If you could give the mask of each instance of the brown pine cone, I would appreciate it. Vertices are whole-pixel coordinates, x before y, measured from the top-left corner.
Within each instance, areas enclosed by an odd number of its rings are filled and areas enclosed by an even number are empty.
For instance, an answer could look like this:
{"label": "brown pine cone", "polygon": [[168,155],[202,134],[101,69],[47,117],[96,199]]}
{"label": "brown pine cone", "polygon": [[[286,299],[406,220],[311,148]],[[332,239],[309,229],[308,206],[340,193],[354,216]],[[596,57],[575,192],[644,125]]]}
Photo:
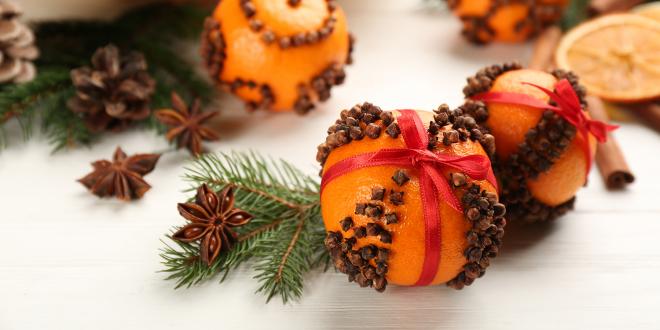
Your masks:
{"label": "brown pine cone", "polygon": [[0,84],[9,83],[22,83],[32,80],[36,75],[36,69],[34,65],[31,61],[37,58],[39,54],[38,48],[34,45],[35,38],[31,29],[27,26],[18,20],[22,12],[19,6],[11,2],[5,1],[0,1]]}
{"label": "brown pine cone", "polygon": [[96,132],[107,130],[118,131],[127,127],[131,122],[146,119],[150,113],[150,99],[155,89],[155,81],[148,75],[146,59],[140,52],[132,52],[121,56],[117,47],[111,44],[97,50],[92,57],[92,67],[85,66],[71,71],[71,78],[76,89],[76,94],[68,103],[68,107],[75,113],[80,114],[90,130]]}

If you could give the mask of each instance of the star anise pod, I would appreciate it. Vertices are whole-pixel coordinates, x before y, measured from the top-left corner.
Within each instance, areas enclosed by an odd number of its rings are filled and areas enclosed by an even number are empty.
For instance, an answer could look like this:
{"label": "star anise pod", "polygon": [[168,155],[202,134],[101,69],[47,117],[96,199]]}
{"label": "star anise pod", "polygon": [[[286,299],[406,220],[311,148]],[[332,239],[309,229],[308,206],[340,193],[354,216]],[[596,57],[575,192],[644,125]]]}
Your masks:
{"label": "star anise pod", "polygon": [[198,188],[195,203],[179,203],[177,209],[181,215],[190,222],[175,233],[172,237],[178,241],[185,242],[201,241],[199,248],[201,260],[209,266],[216,260],[221,251],[227,251],[231,249],[236,241],[237,235],[231,228],[244,225],[252,219],[252,215],[244,211],[234,207],[234,196],[232,187],[228,186],[218,193],[213,192],[207,185],[204,184]]}
{"label": "star anise pod", "polygon": [[201,105],[199,99],[196,99],[189,108],[178,94],[172,92],[172,109],[165,109],[157,111],[155,115],[158,120],[169,127],[166,137],[169,141],[176,140],[178,148],[186,147],[194,156],[199,156],[202,152],[202,140],[211,141],[220,139],[214,131],[203,125],[208,120],[217,115],[218,111],[201,112]]}
{"label": "star anise pod", "polygon": [[153,170],[161,154],[138,154],[128,157],[120,147],[117,147],[112,161],[106,160],[101,160],[91,163],[94,169],[93,172],[78,180],[94,194],[100,197],[109,197],[114,196],[121,200],[140,199],[151,187],[142,177]]}

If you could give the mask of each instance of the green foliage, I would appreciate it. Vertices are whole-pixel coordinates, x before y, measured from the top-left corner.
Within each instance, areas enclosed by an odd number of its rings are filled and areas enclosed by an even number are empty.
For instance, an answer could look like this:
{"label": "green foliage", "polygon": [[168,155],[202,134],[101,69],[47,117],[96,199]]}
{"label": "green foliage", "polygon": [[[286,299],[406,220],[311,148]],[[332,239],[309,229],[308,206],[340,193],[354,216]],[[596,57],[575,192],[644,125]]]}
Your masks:
{"label": "green foliage", "polygon": [[[561,26],[564,31],[567,31],[576,26],[582,22],[590,18],[592,14],[590,11],[589,7],[591,0],[571,0],[568,6],[565,11],[561,21]],[[652,2],[658,0],[645,0],[644,3]]]}
{"label": "green foliage", "polygon": [[191,6],[179,6],[163,4],[159,4],[137,9],[109,22],[93,21],[60,21],[42,23],[37,26],[35,32],[42,55],[37,63],[42,64],[50,64],[67,65],[73,67],[87,64],[90,56],[97,48],[112,42],[122,48],[135,49],[138,43],[143,42],[159,44],[166,44],[174,40],[191,39],[198,37],[202,30],[204,17],[208,14],[204,9]]}
{"label": "green foliage", "polygon": [[[31,135],[34,117],[42,117],[41,127],[56,151],[68,146],[91,143],[95,136],[89,132],[80,118],[67,110],[66,101],[74,92],[69,76],[70,69],[88,64],[95,50],[110,43],[116,44],[124,51],[135,50],[143,53],[149,65],[149,71],[157,82],[157,87],[151,103],[153,110],[170,106],[170,93],[175,90],[186,98],[199,97],[206,101],[213,95],[213,87],[194,70],[185,53],[178,50],[190,48],[184,43],[197,38],[201,33],[207,10],[193,6],[178,6],[166,4],[157,4],[132,11],[110,22],[90,21],[67,21],[42,23],[36,26],[35,32],[41,55],[37,61],[38,75],[33,81],[25,84],[3,86],[0,90],[0,131],[5,121],[17,119],[26,138]],[[151,116],[142,125],[161,134],[166,129]],[[0,146],[8,141],[0,134]]]}
{"label": "green foliage", "polygon": [[[161,78],[168,77],[170,79],[158,79],[158,83],[167,87],[157,91],[167,95],[155,95],[156,100],[169,100],[170,90],[176,90],[185,96],[199,96],[208,99],[213,90],[209,83],[195,72],[180,49],[186,48],[183,44],[185,40],[194,40],[201,35],[204,19],[209,14],[205,9],[193,6],[179,6],[164,4],[157,4],[132,11],[112,22],[92,22],[84,21],[43,23],[38,26],[36,32],[38,42],[42,55],[37,63],[41,65],[61,65],[73,68],[88,64],[91,56],[97,48],[112,43],[124,50],[134,50],[142,52],[146,58],[152,74]],[[153,104],[155,108],[169,105],[169,102]]]}
{"label": "green foliage", "polygon": [[[47,67],[42,69],[40,74],[32,81],[24,84],[4,86],[0,91],[0,118],[5,119],[0,122],[0,126],[12,119],[19,120],[25,138],[29,138],[31,135],[35,117],[40,117],[42,124],[42,130],[48,137],[57,150],[69,145],[84,143],[88,143],[91,139],[89,131],[85,127],[81,119],[66,109],[66,101],[73,93],[73,88],[71,87],[68,70],[60,67]],[[3,140],[1,144],[5,145],[9,141]]]}
{"label": "green foliage", "polygon": [[193,166],[188,168],[184,177],[191,185],[190,192],[205,183],[217,191],[230,184],[235,188],[236,206],[252,214],[255,218],[245,226],[237,228],[239,241],[232,250],[223,253],[209,268],[199,260],[198,243],[183,243],[172,240],[174,247],[166,242],[161,254],[169,280],[175,280],[177,288],[183,286],[189,287],[221,274],[221,281],[236,267],[251,259],[260,286],[257,290],[265,295],[268,301],[278,294],[284,303],[297,299],[302,295],[304,274],[329,260],[323,244],[325,232],[320,213],[319,186],[317,181],[286,162],[267,159],[255,153],[241,153],[235,152],[230,154],[206,155],[196,160]]}
{"label": "green foliage", "polygon": [[65,148],[81,145],[88,145],[94,138],[94,137],[80,117],[69,110],[66,105],[67,101],[74,95],[75,91],[73,87],[69,87],[63,91],[52,96],[42,108],[41,115],[42,120],[41,123],[42,130],[46,135],[55,152]]}
{"label": "green foliage", "polygon": [[590,0],[571,0],[562,17],[560,24],[563,30],[566,31],[577,25],[581,22],[585,20],[589,17],[588,10]]}
{"label": "green foliage", "polygon": [[6,117],[21,116],[27,111],[33,110],[34,105],[38,103],[46,97],[66,88],[69,83],[69,72],[60,68],[53,69],[44,69],[41,73],[38,78],[28,83],[13,85],[7,85],[0,87],[0,117]]}

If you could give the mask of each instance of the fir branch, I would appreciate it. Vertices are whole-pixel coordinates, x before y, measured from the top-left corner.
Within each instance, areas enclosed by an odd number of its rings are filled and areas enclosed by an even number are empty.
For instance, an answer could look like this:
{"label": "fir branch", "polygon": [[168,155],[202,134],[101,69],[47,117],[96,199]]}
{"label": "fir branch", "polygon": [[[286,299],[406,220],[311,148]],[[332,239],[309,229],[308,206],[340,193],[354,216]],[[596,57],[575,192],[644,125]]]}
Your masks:
{"label": "fir branch", "polygon": [[319,185],[317,181],[285,161],[275,161],[271,159],[267,159],[253,152],[242,153],[234,152],[229,154],[207,155],[199,159],[192,168],[187,168],[188,172],[184,176],[185,180],[192,183],[188,191],[194,191],[200,183],[205,183],[217,186],[231,184],[245,192],[258,192],[258,196],[262,199],[269,200],[278,204],[285,200],[298,206],[318,203],[318,197]]}
{"label": "fir branch", "polygon": [[199,36],[203,27],[204,18],[209,15],[208,9],[194,5],[154,4],[155,5],[145,6],[129,12],[117,20],[117,24],[130,31],[138,37],[158,39],[162,41],[176,39],[191,39]]}
{"label": "fir branch", "polygon": [[53,94],[64,89],[70,83],[68,70],[60,68],[44,68],[34,80],[28,83],[22,84],[7,85],[0,89],[0,113],[1,123],[15,117],[21,117],[27,111],[33,110],[36,104],[45,97]]}
{"label": "fir branch", "polygon": [[133,49],[138,41],[143,40],[150,41],[155,44],[169,44],[170,41],[178,39],[192,39],[198,37],[202,31],[204,17],[208,14],[205,10],[194,6],[180,6],[164,4],[156,4],[131,11],[113,21],[108,22],[92,21],[63,21],[47,22],[37,25],[35,32],[42,55],[37,62],[38,65],[66,65],[72,68],[88,63],[90,56],[96,49],[109,43],[114,43],[123,48]]}
{"label": "fir branch", "polygon": [[565,31],[569,30],[583,21],[589,17],[588,12],[588,8],[591,0],[574,0],[570,1],[565,10],[560,22],[561,27]]}
{"label": "fir branch", "polygon": [[74,95],[75,91],[73,87],[69,86],[66,90],[54,95],[41,105],[42,130],[46,135],[50,143],[53,147],[53,152],[79,145],[88,145],[93,141],[95,137],[78,115],[69,110],[66,104],[69,99]]}
{"label": "fir branch", "polygon": [[238,241],[240,242],[245,241],[260,234],[269,230],[273,229],[278,226],[283,222],[283,219],[279,219],[272,222],[263,225],[240,236],[239,235]]}
{"label": "fir branch", "polygon": [[[307,223],[316,219],[303,212],[296,220],[292,221],[275,236],[268,238],[267,244],[263,244],[261,249],[255,251],[258,261],[255,269],[258,273],[255,277],[262,284],[257,291],[265,294],[268,301],[278,294],[284,303],[302,296],[304,274],[310,271],[315,266],[315,256],[321,252],[325,252],[323,241],[325,231],[323,227],[313,223]],[[320,209],[308,211],[313,214],[320,214]]]}
{"label": "fir branch", "polygon": [[90,134],[80,119],[66,108],[66,101],[73,93],[73,89],[70,84],[69,72],[66,68],[58,67],[47,67],[32,81],[24,84],[12,85],[7,86],[0,90],[0,116],[3,120],[0,125],[13,118],[18,121],[26,139],[30,137],[35,117],[40,117],[42,122],[42,129],[46,134],[56,150],[75,143],[88,143],[91,139]]}
{"label": "fir branch", "polygon": [[193,166],[186,169],[185,180],[191,183],[190,191],[205,183],[217,191],[228,185],[234,186],[236,206],[254,215],[254,219],[245,226],[237,228],[238,241],[232,250],[225,252],[210,266],[205,266],[199,258],[197,243],[182,243],[175,240],[176,248],[167,244],[161,252],[166,272],[171,274],[166,278],[177,281],[176,287],[191,286],[223,273],[221,281],[234,269],[247,260],[254,259],[255,278],[261,283],[257,291],[265,294],[268,301],[278,294],[284,303],[297,299],[302,295],[304,275],[312,269],[329,260],[323,244],[325,232],[320,213],[319,186],[317,181],[286,162],[264,158],[253,152],[245,153],[234,152],[229,154],[207,155],[197,159]]}
{"label": "fir branch", "polygon": [[286,249],[282,255],[278,260],[278,266],[277,271],[273,280],[276,282],[280,282],[282,279],[284,269],[291,254],[299,239],[300,235],[305,223],[305,218],[303,214],[301,214],[298,223],[289,243]]}
{"label": "fir branch", "polygon": [[191,69],[191,65],[180,52],[173,49],[180,40],[193,40],[201,35],[204,18],[208,13],[204,10],[195,6],[178,6],[163,4],[157,4],[132,11],[111,22],[68,21],[64,22],[49,22],[38,25],[36,29],[37,42],[42,54],[37,65],[50,65],[54,64],[70,68],[88,64],[89,59],[96,49],[109,43],[113,43],[123,49],[137,50],[144,54],[152,72],[156,70],[165,70],[181,83],[185,84],[189,92],[207,96],[212,90],[209,84]]}
{"label": "fir branch", "polygon": [[[68,110],[66,101],[74,92],[69,75],[70,69],[89,64],[91,55],[100,47],[113,43],[125,50],[141,51],[145,56],[151,73],[157,79],[157,88],[151,105],[156,109],[169,106],[170,93],[175,90],[191,99],[194,95],[208,101],[214,90],[210,83],[192,69],[192,65],[184,55],[174,49],[183,40],[189,40],[200,36],[207,10],[194,6],[179,6],[164,4],[157,4],[132,11],[111,22],[83,21],[48,22],[37,25],[35,31],[41,56],[37,61],[38,74],[34,81],[24,84],[4,86],[0,89],[0,145],[6,144],[3,127],[4,123],[11,119],[17,120],[25,138],[30,138],[35,117],[42,117],[41,127],[56,151],[68,146],[90,143],[95,137],[85,126],[80,117]],[[152,129],[161,134],[167,129],[152,116],[142,123],[144,127]]]}
{"label": "fir branch", "polygon": [[149,63],[151,74],[157,77],[162,77],[158,81],[161,86],[168,90],[165,104],[155,104],[161,107],[169,105],[169,96],[171,92],[175,90],[186,99],[198,98],[206,102],[210,100],[215,90],[211,84],[197,73],[186,59],[181,58],[181,55],[165,44],[160,44],[152,42],[141,41],[135,49],[140,50],[145,56]]}

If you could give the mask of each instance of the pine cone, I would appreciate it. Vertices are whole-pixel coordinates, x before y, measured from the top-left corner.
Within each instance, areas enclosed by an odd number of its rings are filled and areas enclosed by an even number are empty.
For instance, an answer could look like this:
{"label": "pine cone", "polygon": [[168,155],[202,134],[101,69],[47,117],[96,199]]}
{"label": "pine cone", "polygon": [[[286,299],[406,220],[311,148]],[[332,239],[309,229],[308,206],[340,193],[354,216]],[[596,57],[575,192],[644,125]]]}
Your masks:
{"label": "pine cone", "polygon": [[81,115],[91,131],[96,132],[107,130],[118,131],[127,127],[131,122],[146,119],[150,113],[150,99],[155,89],[155,81],[148,75],[146,61],[142,53],[132,52],[121,57],[117,47],[111,44],[97,50],[92,58],[92,67],[85,66],[71,71],[71,78],[76,89],[76,94],[68,103],[69,110]]}
{"label": "pine cone", "polygon": [[23,11],[16,4],[5,1],[0,1],[0,84],[9,83],[22,83],[32,80],[36,75],[36,69],[34,65],[31,61],[37,58],[39,54],[38,48],[34,45],[35,36],[29,27],[18,20]]}

